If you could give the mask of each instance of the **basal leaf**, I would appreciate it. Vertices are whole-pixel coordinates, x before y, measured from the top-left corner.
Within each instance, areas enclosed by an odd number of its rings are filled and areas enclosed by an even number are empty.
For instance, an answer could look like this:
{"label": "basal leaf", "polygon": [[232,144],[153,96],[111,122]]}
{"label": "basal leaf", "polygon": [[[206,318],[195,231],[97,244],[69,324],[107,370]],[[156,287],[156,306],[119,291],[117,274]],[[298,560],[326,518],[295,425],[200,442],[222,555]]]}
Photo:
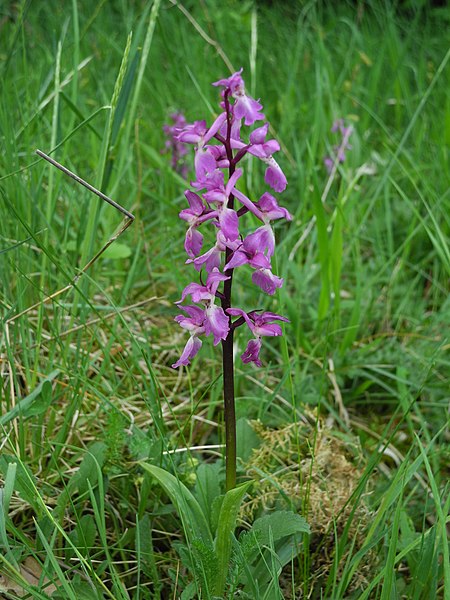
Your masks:
{"label": "basal leaf", "polygon": [[309,533],[310,529],[305,519],[301,516],[291,511],[277,511],[273,513],[262,517],[256,520],[250,530],[256,534],[258,541],[261,545],[268,545],[270,537],[275,542],[284,537],[292,535],[296,533]]}
{"label": "basal leaf", "polygon": [[152,475],[159,483],[163,488],[175,506],[182,521],[185,529],[192,540],[199,538],[207,542],[212,542],[212,538],[209,526],[206,518],[201,509],[199,504],[193,495],[185,485],[170,473],[159,467],[145,463],[140,463],[143,469]]}
{"label": "basal leaf", "polygon": [[224,593],[225,586],[228,573],[233,536],[236,525],[236,521],[238,513],[242,500],[252,483],[248,482],[227,492],[224,497],[220,511],[215,546],[218,562],[218,575],[216,583],[215,592],[219,596]]}

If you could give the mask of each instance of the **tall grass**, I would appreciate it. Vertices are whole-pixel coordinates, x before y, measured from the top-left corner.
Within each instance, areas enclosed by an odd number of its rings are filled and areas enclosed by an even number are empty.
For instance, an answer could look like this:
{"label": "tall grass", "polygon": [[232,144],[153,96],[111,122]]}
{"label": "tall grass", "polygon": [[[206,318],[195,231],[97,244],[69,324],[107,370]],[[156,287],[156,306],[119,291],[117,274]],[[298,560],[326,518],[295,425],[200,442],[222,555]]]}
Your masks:
{"label": "tall grass", "polygon": [[[59,598],[206,598],[195,548],[167,496],[139,461],[165,468],[198,496],[202,480],[220,488],[223,435],[220,370],[217,352],[206,345],[191,369],[175,373],[171,368],[184,342],[173,320],[173,304],[191,275],[184,267],[183,226],[177,218],[186,184],[160,151],[164,145],[162,127],[173,110],[183,110],[189,119],[211,119],[216,90],[209,84],[242,65],[249,89],[260,99],[285,153],[280,160],[290,182],[284,200],[295,221],[278,229],[277,272],[287,281],[270,308],[291,318],[282,341],[264,346],[264,368],[258,371],[238,364],[236,385],[241,479],[257,479],[240,519],[241,530],[273,507],[294,508],[308,520],[312,534],[304,534],[298,552],[279,574],[275,540],[269,536],[260,552],[260,573],[271,571],[272,581],[265,591],[246,571],[247,585],[254,597],[371,598],[450,598],[448,550],[448,333],[450,104],[448,98],[448,9],[377,2],[357,5],[314,3],[162,2],[38,3],[24,1],[0,7],[0,129],[1,143],[0,298],[1,314],[0,461],[0,589],[6,597]],[[116,211],[34,156],[39,147],[137,215],[136,221],[68,291],[49,301],[48,296],[67,286],[121,225]],[[336,141],[329,129],[339,116],[353,126],[352,147],[324,193],[329,178],[322,162]],[[266,307],[266,299],[242,283],[235,286],[243,305]],[[331,447],[344,470],[327,473],[321,451]],[[263,172],[255,165],[245,183],[249,195],[261,189]],[[298,476],[297,496],[289,492],[288,473]],[[234,574],[245,561],[235,545]],[[237,577],[227,583],[230,596],[240,587]],[[206,479],[206,462],[215,474]],[[239,354],[245,341],[237,335]]]}

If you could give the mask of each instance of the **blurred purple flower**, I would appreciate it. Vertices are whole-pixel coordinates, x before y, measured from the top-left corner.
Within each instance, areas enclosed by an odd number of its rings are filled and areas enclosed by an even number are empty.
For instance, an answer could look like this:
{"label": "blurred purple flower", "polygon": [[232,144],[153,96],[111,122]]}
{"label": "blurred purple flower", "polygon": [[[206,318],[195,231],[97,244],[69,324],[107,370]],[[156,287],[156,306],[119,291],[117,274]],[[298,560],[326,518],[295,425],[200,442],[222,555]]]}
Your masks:
{"label": "blurred purple flower", "polygon": [[340,132],[341,139],[339,144],[333,146],[332,151],[332,155],[324,158],[324,164],[329,175],[337,168],[337,164],[345,162],[345,151],[351,149],[352,147],[349,143],[349,139],[353,131],[353,126],[351,125],[347,127],[344,124],[344,120],[341,118],[335,121],[331,129],[332,133]]}
{"label": "blurred purple flower", "polygon": [[185,143],[179,141],[177,137],[179,132],[186,124],[186,120],[184,114],[180,112],[175,112],[168,116],[173,123],[163,125],[163,130],[166,136],[165,147],[162,153],[170,153],[171,157],[171,167],[184,178],[186,178],[188,173],[188,165],[185,163],[184,158],[188,153],[188,148]]}

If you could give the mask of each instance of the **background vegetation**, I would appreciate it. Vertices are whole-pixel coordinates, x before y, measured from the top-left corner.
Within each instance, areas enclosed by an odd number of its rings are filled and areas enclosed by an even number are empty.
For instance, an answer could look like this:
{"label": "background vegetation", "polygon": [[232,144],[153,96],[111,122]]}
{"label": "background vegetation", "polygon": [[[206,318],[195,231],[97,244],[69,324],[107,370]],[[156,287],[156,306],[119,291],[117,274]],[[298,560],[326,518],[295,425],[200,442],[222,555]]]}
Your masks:
{"label": "background vegetation", "polygon": [[[239,515],[239,540],[256,518],[291,508],[306,519],[312,533],[288,538],[293,551],[281,571],[275,539],[268,539],[270,583],[265,588],[241,572],[246,559],[235,550],[226,597],[273,598],[450,598],[450,573],[447,536],[449,504],[448,469],[449,188],[450,105],[448,32],[450,11],[421,2],[393,3],[250,2],[203,0],[199,2],[41,2],[24,0],[0,5],[0,211],[1,386],[0,391],[0,593],[6,598],[207,598],[196,550],[186,543],[186,527],[168,496],[138,461],[166,468],[195,493],[208,519],[215,519],[210,500],[221,491],[223,439],[219,353],[206,343],[191,369],[172,371],[184,343],[173,304],[193,275],[183,251],[184,224],[176,216],[184,204],[185,181],[170,168],[162,127],[173,110],[183,110],[188,120],[213,119],[217,90],[209,84],[242,66],[249,91],[261,101],[283,151],[279,156],[289,182],[282,204],[295,216],[292,223],[278,227],[277,271],[287,283],[273,300],[260,296],[242,278],[234,290],[241,306],[268,308],[291,318],[283,339],[264,344],[260,371],[238,361],[236,383],[241,481],[254,480]],[[73,286],[50,301],[48,296],[65,287],[120,226],[120,214],[34,155],[39,147],[132,211],[137,220]],[[328,177],[322,161],[337,140],[330,128],[337,117],[353,125],[352,148],[326,192]],[[255,163],[245,184],[251,195],[264,191],[263,174]],[[238,335],[239,354],[246,342]]]}

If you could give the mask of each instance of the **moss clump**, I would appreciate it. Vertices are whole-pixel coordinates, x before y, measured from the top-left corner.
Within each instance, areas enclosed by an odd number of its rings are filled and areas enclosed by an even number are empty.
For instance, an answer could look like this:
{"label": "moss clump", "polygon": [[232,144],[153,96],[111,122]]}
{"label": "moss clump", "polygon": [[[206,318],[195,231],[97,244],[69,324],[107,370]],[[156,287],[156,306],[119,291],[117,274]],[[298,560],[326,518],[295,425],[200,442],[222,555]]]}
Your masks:
{"label": "moss clump", "polygon": [[[318,592],[330,572],[335,555],[335,545],[336,535],[340,538],[347,527],[348,548],[354,543],[357,549],[363,545],[365,528],[370,520],[370,512],[364,500],[363,490],[357,489],[364,472],[365,463],[358,438],[331,429],[316,415],[311,412],[303,422],[274,429],[264,426],[256,420],[250,424],[261,440],[260,446],[253,451],[245,466],[247,474],[257,481],[257,493],[243,506],[242,517],[251,521],[265,511],[289,507],[306,517],[311,529],[308,551],[312,577],[316,583],[315,587]],[[369,576],[369,564],[374,561],[371,556],[356,574],[351,587],[355,589],[363,586]],[[339,564],[345,562],[345,552]]]}

